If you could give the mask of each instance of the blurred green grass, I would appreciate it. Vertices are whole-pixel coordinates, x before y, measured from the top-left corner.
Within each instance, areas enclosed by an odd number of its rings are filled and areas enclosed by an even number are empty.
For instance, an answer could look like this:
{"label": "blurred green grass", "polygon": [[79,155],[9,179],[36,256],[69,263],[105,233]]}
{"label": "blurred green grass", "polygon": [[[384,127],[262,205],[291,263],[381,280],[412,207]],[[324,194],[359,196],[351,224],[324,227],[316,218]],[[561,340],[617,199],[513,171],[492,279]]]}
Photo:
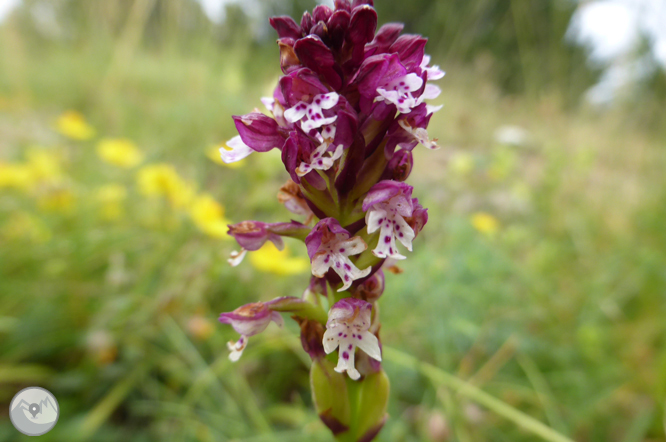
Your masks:
{"label": "blurred green grass", "polygon": [[[147,200],[136,188],[136,170],[123,170],[102,162],[95,153],[96,140],[109,137],[129,137],[147,155],[144,164],[165,162],[224,204],[230,222],[252,219],[274,222],[291,216],[277,202],[274,194],[287,177],[277,155],[253,155],[241,169],[227,169],[208,160],[206,150],[234,135],[230,116],[257,108],[278,77],[277,50],[230,37],[223,41],[176,34],[156,40],[150,25],[134,39],[132,27],[90,33],[97,38],[52,41],[29,32],[18,18],[2,26],[0,84],[0,162],[20,162],[34,144],[61,153],[68,185],[75,197],[74,210],[44,212],[34,198],[12,190],[0,189],[0,229],[19,211],[32,215],[51,233],[48,241],[3,235],[0,251],[0,400],[5,406],[22,387],[37,384],[54,392],[63,410],[58,425],[43,440],[164,440],[325,441],[331,438],[312,410],[308,384],[308,361],[300,347],[295,323],[254,338],[239,364],[229,363],[225,343],[234,337],[232,329],[214,324],[218,314],[248,302],[286,295],[299,296],[307,283],[308,274],[289,276],[261,273],[247,262],[232,270],[225,261],[234,244],[206,236],[164,201]],[[435,153],[417,149],[415,169],[410,180],[431,217],[399,275],[387,275],[387,288],[381,303],[383,344],[413,355],[470,382],[577,441],[660,441],[664,440],[666,301],[666,138],[663,126],[652,127],[623,108],[600,113],[581,105],[571,109],[558,89],[508,96],[483,64],[452,64],[451,68],[432,55],[449,72],[441,82],[443,109],[433,119],[431,131],[444,147]],[[384,363],[393,384],[389,420],[380,441],[528,441],[536,438],[487,410],[389,359]],[[92,196],[99,185],[118,182],[129,190],[123,219],[102,221]],[[69,140],[53,130],[57,116],[70,108],[82,112],[99,134],[90,141]],[[496,129],[508,125],[521,127],[526,137],[516,145],[497,141]],[[498,225],[481,232],[471,222],[476,214],[489,213]],[[17,440],[15,431],[2,411],[0,440]]]}

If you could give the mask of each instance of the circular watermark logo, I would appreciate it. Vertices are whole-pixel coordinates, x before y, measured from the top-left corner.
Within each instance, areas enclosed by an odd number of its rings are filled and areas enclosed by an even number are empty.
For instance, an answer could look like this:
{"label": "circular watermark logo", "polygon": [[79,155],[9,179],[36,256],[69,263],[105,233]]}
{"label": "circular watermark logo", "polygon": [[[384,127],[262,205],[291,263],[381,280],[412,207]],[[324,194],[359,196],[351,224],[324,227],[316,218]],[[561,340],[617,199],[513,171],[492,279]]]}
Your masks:
{"label": "circular watermark logo", "polygon": [[54,396],[46,389],[39,387],[28,387],[17,393],[12,400],[9,408],[10,419],[14,427],[20,432],[29,436],[37,436],[42,435],[50,431],[56,424],[58,420],[60,411],[58,403]]}

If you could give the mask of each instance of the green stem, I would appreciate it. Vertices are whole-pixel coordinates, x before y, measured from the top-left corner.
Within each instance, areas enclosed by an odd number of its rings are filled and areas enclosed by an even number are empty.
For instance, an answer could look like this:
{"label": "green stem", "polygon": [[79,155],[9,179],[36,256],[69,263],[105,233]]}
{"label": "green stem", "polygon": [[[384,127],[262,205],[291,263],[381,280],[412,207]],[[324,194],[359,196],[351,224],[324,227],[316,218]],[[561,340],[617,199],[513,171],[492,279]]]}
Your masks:
{"label": "green stem", "polygon": [[390,347],[384,346],[382,351],[384,359],[401,366],[417,370],[435,384],[442,385],[471,400],[485,407],[491,411],[511,421],[526,430],[550,442],[572,442],[574,441],[535,419],[488,394],[471,384],[438,368],[431,364],[420,361],[415,357]]}

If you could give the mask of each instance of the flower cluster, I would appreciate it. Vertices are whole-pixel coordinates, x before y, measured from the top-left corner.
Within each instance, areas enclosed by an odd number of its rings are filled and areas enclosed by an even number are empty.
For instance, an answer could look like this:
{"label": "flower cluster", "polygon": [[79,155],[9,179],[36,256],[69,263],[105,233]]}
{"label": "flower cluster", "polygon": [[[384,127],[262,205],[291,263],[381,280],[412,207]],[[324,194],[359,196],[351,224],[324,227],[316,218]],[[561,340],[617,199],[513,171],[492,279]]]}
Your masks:
{"label": "flower cluster", "polygon": [[[273,17],[269,22],[277,32],[282,74],[271,97],[261,98],[267,113],[255,112],[233,117],[238,134],[220,152],[223,162],[234,163],[254,153],[278,149],[289,179],[279,192],[278,199],[293,214],[304,218],[302,222],[265,223],[257,221],[247,221],[229,226],[229,234],[235,238],[241,249],[233,253],[229,261],[232,266],[239,265],[247,253],[259,250],[267,241],[282,249],[284,236],[303,240],[310,259],[312,279],[300,303],[285,304],[253,303],[222,315],[221,321],[232,325],[241,335],[239,341],[230,344],[232,360],[237,360],[249,337],[264,330],[271,320],[281,324],[277,311],[289,311],[300,324],[304,348],[321,368],[328,354],[339,348],[338,363],[334,370],[356,381],[380,372],[381,346],[378,338],[379,320],[375,307],[384,287],[382,267],[387,259],[405,259],[404,250],[412,251],[413,241],[427,222],[427,212],[413,195],[413,188],[405,182],[413,167],[412,151],[419,143],[429,149],[437,149],[436,140],[430,139],[427,129],[431,116],[439,109],[425,102],[440,95],[441,90],[430,82],[445,75],[425,53],[426,39],[418,35],[402,34],[403,24],[388,23],[377,30],[377,15],[371,0],[336,0],[334,9],[321,5],[303,15],[299,24],[288,16]],[[328,317],[312,314],[327,304],[329,308]],[[342,428],[332,424],[331,416],[321,417],[332,430]],[[344,427],[344,417],[334,416],[336,422]],[[313,307],[304,310],[302,303]]]}

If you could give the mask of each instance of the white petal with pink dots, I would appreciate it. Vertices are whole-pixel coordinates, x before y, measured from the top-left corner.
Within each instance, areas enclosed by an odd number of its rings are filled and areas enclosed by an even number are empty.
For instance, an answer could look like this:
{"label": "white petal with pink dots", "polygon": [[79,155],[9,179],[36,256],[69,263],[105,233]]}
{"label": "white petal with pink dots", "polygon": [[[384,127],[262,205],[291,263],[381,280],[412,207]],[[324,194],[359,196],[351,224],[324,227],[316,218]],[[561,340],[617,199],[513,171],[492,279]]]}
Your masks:
{"label": "white petal with pink dots", "polygon": [[362,278],[368,275],[372,269],[369,267],[364,270],[359,270],[351,260],[347,257],[359,254],[367,249],[367,245],[359,236],[344,240],[340,240],[336,239],[321,245],[320,249],[314,256],[312,260],[312,274],[317,277],[322,278],[331,268],[341,278],[343,285],[338,291],[343,291],[348,289],[354,280]]}
{"label": "white petal with pink dots", "polygon": [[307,133],[314,129],[331,124],[336,121],[337,116],[325,117],[322,111],[330,109],[338,103],[339,97],[338,93],[330,92],[331,93],[317,95],[313,98],[312,103],[299,102],[294,106],[284,112],[284,118],[291,123],[295,123],[303,119],[301,126],[302,130]]}

